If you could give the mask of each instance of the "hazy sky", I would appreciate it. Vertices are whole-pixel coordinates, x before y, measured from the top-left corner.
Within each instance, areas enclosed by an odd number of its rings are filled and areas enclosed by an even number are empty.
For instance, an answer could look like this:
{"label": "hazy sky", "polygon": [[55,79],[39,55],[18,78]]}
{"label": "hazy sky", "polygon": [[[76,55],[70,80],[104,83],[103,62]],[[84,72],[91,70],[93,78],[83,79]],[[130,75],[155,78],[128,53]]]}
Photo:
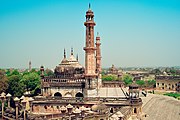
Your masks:
{"label": "hazy sky", "polygon": [[85,18],[85,12],[87,11],[89,1],[91,4],[91,8],[95,15],[95,20],[96,24],[95,29],[95,36],[98,31],[101,37],[102,46],[102,63],[103,67],[108,67],[112,64],[118,67],[141,66],[171,66],[180,65],[180,0],[20,0],[0,0],[0,68],[7,68],[11,67],[18,68],[27,68],[30,59],[33,67],[39,67],[42,65],[49,68],[53,68],[60,63],[63,57],[63,49],[66,48],[68,58],[70,54],[70,48],[74,47],[74,54],[79,54],[79,59],[81,64],[84,65],[84,52],[83,48],[85,45],[85,28],[84,24]]}

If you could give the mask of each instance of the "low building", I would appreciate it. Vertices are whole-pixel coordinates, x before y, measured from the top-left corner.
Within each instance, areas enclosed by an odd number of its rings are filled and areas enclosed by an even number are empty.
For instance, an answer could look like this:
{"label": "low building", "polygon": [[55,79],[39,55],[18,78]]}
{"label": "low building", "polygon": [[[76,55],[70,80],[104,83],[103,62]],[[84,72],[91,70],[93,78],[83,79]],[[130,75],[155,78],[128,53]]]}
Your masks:
{"label": "low building", "polygon": [[157,76],[155,77],[156,81],[156,89],[159,90],[165,90],[174,91],[178,91],[179,89],[180,80],[180,76]]}

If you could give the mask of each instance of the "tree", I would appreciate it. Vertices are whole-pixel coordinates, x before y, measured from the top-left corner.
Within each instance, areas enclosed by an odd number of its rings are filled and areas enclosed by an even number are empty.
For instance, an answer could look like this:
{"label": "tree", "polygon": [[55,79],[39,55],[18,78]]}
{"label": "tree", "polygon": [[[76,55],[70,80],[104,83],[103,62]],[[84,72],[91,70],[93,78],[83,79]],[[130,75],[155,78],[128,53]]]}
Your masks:
{"label": "tree", "polygon": [[18,96],[18,97],[22,96],[25,91],[24,86],[25,85],[21,82],[20,81],[22,77],[21,75],[12,75],[8,77],[8,82],[9,86],[7,90],[7,92],[11,94],[13,96]]}
{"label": "tree", "polygon": [[107,81],[117,80],[117,76],[113,75],[103,75],[102,78],[102,80]]}
{"label": "tree", "polygon": [[154,80],[148,80],[147,83],[149,87],[155,87],[156,83],[156,81]]}
{"label": "tree", "polygon": [[1,70],[0,71],[0,93],[5,92],[7,90],[8,86],[8,80],[5,74],[5,71]]}
{"label": "tree", "polygon": [[31,72],[28,74],[23,75],[22,80],[21,78],[21,82],[25,85],[25,89],[28,90],[32,91],[32,94],[34,94],[34,91],[38,88],[40,88],[40,77],[36,72],[32,72],[31,74]]}
{"label": "tree", "polygon": [[136,80],[136,84],[137,84],[142,87],[143,86],[145,85],[145,81],[143,80]]}
{"label": "tree", "polygon": [[128,75],[129,74],[124,74],[122,78],[123,82],[124,80],[125,85],[130,85],[133,81],[132,80],[132,76]]}
{"label": "tree", "polygon": [[18,70],[15,69],[15,71],[14,69],[10,75],[20,75],[20,72],[19,74]]}

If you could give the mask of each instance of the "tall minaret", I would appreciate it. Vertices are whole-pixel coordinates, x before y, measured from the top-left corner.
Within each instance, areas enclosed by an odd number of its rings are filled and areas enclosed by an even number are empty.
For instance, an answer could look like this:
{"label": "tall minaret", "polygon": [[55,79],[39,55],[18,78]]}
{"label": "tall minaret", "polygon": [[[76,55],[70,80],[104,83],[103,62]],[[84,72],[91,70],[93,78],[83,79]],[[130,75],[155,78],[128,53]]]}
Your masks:
{"label": "tall minaret", "polygon": [[101,43],[100,42],[100,37],[98,32],[97,34],[96,41],[95,45],[96,43],[96,67],[97,73],[101,73],[101,68],[102,70],[101,63],[101,51],[100,47]]}
{"label": "tall minaret", "polygon": [[29,61],[29,72],[30,72],[32,68],[31,67],[31,61]]}
{"label": "tall minaret", "polygon": [[95,53],[96,47],[95,49],[94,38],[94,26],[96,25],[94,21],[94,14],[92,10],[90,9],[90,5],[89,3],[89,8],[87,12],[86,13],[86,22],[84,22],[84,24],[86,27],[86,43],[84,48],[85,52],[85,76],[91,78],[95,77],[94,78],[97,76],[96,72],[96,68]]}

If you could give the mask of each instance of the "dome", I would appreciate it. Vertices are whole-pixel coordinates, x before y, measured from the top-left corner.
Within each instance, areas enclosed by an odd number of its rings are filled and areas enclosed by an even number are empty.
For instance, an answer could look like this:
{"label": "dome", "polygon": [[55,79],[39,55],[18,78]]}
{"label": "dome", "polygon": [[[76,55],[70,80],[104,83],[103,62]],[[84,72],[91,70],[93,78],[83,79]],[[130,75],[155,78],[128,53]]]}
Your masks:
{"label": "dome", "polygon": [[106,105],[99,103],[94,105],[91,107],[92,112],[93,111],[104,110],[106,107]]}
{"label": "dome", "polygon": [[65,57],[61,62],[61,64],[68,63],[68,61]]}

